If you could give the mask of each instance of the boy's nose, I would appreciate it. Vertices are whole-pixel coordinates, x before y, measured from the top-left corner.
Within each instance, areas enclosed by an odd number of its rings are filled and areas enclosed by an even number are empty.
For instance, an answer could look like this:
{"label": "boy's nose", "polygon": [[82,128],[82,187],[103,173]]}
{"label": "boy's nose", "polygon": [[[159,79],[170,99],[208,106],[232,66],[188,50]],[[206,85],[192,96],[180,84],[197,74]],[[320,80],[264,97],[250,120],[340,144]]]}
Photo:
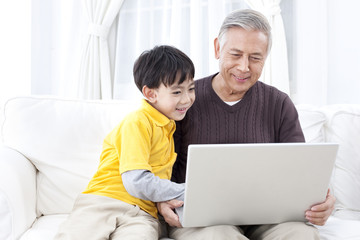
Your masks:
{"label": "boy's nose", "polygon": [[189,93],[185,93],[181,99],[181,103],[187,103],[191,101],[191,97]]}

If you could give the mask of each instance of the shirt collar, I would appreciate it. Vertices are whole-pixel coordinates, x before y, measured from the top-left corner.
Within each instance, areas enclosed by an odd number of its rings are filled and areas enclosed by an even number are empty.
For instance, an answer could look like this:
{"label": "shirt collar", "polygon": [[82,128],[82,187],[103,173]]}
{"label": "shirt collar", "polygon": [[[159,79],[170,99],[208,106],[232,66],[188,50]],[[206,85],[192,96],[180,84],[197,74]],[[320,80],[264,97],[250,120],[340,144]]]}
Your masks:
{"label": "shirt collar", "polygon": [[165,126],[169,124],[175,126],[175,121],[170,119],[156,109],[149,103],[144,99],[142,99],[142,102],[141,107],[152,119],[156,124],[157,125],[161,127]]}

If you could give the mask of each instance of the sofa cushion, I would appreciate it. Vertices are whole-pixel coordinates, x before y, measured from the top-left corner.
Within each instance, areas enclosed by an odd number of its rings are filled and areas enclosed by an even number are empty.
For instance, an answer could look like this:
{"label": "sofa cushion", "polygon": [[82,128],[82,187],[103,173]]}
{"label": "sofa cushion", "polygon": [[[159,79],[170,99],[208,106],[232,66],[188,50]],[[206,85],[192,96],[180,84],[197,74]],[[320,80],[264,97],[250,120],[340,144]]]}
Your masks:
{"label": "sofa cushion", "polygon": [[313,106],[307,105],[298,105],[296,106],[299,116],[300,123],[305,137],[305,141],[308,142],[324,142],[325,138],[324,129],[324,125],[326,121],[326,117],[325,114],[318,109]]}
{"label": "sofa cushion", "polygon": [[[0,183],[0,239],[18,239],[25,230],[31,226],[36,217],[36,170],[29,160],[25,158],[22,154],[12,149],[4,147],[0,147],[0,174],[1,178]],[[9,235],[9,238],[4,237]]]}
{"label": "sofa cushion", "polygon": [[330,217],[324,226],[316,226],[319,230],[319,232],[321,240],[342,240],[346,239],[351,240],[356,240],[360,239],[360,221],[349,220],[338,218],[334,216],[330,216]]}
{"label": "sofa cushion", "polygon": [[20,240],[30,240],[49,239],[53,239],[55,236],[58,230],[59,225],[67,219],[68,215],[68,214],[55,214],[53,215],[41,216],[34,222],[33,226],[29,229],[21,236]]}
{"label": "sofa cushion", "polygon": [[0,188],[0,226],[3,228],[1,232],[0,230],[0,239],[12,239],[13,237],[12,228],[13,230],[12,221],[12,213],[11,208],[9,204],[9,202],[6,196],[2,191]]}
{"label": "sofa cushion", "polygon": [[87,101],[60,99],[41,97],[20,97],[9,100],[5,105],[5,120],[3,130],[4,144],[15,149],[31,160],[38,170],[37,179],[37,210],[39,215],[66,213],[71,211],[74,200],[80,192],[82,192],[97,169],[102,148],[102,142],[108,132],[119,123],[127,113],[137,108],[140,102],[120,101]]}
{"label": "sofa cushion", "polygon": [[328,121],[325,128],[326,130],[326,141],[339,143],[339,149],[337,159],[335,165],[333,177],[331,184],[334,194],[337,199],[335,216],[345,219],[353,219],[360,220],[360,105],[334,105],[332,106],[328,106],[323,110],[328,116]]}
{"label": "sofa cushion", "polygon": [[[53,239],[56,234],[61,223],[65,221],[69,215],[65,214],[57,214],[55,215],[51,215],[39,217],[34,223],[32,227],[21,236],[20,240],[34,240],[45,239],[43,240]],[[158,240],[171,240],[173,239],[162,237]]]}
{"label": "sofa cushion", "polygon": [[3,125],[4,119],[4,111],[2,103],[0,101],[0,146],[4,145],[3,144],[2,130],[1,132],[1,130]]}

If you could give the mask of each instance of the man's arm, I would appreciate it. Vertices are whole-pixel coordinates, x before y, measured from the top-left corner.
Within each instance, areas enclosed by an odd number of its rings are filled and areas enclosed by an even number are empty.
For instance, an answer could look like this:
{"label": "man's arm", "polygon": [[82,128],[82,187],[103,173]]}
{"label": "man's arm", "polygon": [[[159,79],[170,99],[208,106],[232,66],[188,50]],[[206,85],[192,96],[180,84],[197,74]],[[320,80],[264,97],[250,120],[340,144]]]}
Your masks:
{"label": "man's arm", "polygon": [[[286,98],[283,105],[282,110],[282,123],[279,136],[279,142],[305,142],[305,140],[301,127],[299,120],[297,111],[295,107],[290,98]],[[313,206],[310,210],[306,212],[306,217],[309,222],[316,225],[320,225],[320,226],[324,225],[334,209],[335,202],[336,200],[334,196],[330,194],[329,189],[325,200],[323,203]]]}
{"label": "man's arm", "polygon": [[185,188],[184,184],[178,184],[166,179],[162,179],[156,176],[148,170],[131,170],[121,174],[122,180],[125,188],[129,194],[140,199],[147,200],[155,202],[161,202],[170,200],[175,199],[183,200]]}
{"label": "man's arm", "polygon": [[305,142],[305,140],[303,132],[300,123],[297,110],[296,110],[295,106],[289,97],[287,96],[284,100],[282,104],[280,116],[281,116],[279,124],[279,129],[277,138],[276,142]]}

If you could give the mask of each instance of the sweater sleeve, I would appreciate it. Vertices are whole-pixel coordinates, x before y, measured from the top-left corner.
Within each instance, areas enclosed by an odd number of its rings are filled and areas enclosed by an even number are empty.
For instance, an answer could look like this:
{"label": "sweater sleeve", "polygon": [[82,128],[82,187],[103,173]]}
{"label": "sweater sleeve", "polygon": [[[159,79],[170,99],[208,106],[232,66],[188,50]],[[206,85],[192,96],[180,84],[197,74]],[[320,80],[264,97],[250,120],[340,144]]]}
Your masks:
{"label": "sweater sleeve", "polygon": [[289,97],[287,96],[284,100],[281,113],[281,123],[279,131],[279,137],[278,142],[305,142],[305,140],[303,132],[300,123],[297,110],[296,110],[295,106]]}

